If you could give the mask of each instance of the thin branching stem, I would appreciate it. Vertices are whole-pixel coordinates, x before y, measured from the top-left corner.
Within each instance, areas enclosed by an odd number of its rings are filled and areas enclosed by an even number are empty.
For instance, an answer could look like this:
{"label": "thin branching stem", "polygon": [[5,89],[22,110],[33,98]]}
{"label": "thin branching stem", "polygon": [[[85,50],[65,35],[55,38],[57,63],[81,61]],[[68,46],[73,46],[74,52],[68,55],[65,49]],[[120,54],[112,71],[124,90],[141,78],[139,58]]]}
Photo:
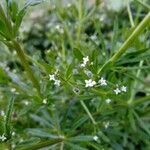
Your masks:
{"label": "thin branching stem", "polygon": [[80,101],[81,104],[88,115],[94,125],[96,125],[97,124],[95,120],[87,107],[83,101]]}
{"label": "thin branching stem", "polygon": [[25,54],[22,48],[18,42],[14,40],[12,43],[13,46],[17,53],[19,58],[20,58],[20,60],[26,71],[28,76],[36,89],[37,89],[37,91],[40,97],[42,97],[41,94],[40,90],[40,86],[37,79],[35,77],[33,72],[30,67]]}
{"label": "thin branching stem", "polygon": [[132,28],[133,27],[135,26],[133,19],[132,12],[131,11],[130,4],[129,0],[127,0],[127,9],[130,22]]}
{"label": "thin branching stem", "polygon": [[[133,82],[133,87],[131,93],[130,99],[129,99],[128,103],[131,104],[134,98],[135,94],[135,90],[137,86],[138,81],[136,79],[134,83]],[[143,59],[141,62],[140,60],[139,67],[139,68],[136,73],[136,77],[139,78],[141,73],[141,71],[140,67],[142,67],[144,62]]]}
{"label": "thin branching stem", "polygon": [[79,0],[78,14],[78,20],[79,18],[78,22],[77,35],[77,40],[79,41],[82,27],[82,23],[83,19],[82,21],[83,17],[82,19],[83,15],[83,11],[82,13],[83,9],[83,0]]}
{"label": "thin branching stem", "polygon": [[134,0],[143,6],[145,8],[150,11],[150,6],[142,1],[140,0]]}

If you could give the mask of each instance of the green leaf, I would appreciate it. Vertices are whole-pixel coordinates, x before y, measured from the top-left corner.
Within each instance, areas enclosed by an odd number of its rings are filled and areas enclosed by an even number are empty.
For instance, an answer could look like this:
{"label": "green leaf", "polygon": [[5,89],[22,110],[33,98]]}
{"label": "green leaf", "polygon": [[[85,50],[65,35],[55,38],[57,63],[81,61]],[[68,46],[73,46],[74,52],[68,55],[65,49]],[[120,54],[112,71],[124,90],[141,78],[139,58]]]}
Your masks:
{"label": "green leaf", "polygon": [[81,125],[87,121],[89,117],[88,116],[84,116],[82,117],[75,122],[72,126],[73,131],[74,130],[81,126],[83,126]]}
{"label": "green leaf", "polygon": [[45,119],[36,115],[31,114],[30,117],[35,121],[39,123],[40,125],[48,127],[53,127],[53,125],[50,125],[52,124]]}
{"label": "green leaf", "polygon": [[116,47],[117,40],[118,36],[118,17],[117,17],[114,22],[113,35],[111,45],[111,53],[114,52],[114,51]]}
{"label": "green leaf", "polygon": [[82,61],[83,57],[84,57],[80,50],[79,50],[76,48],[74,48],[73,51],[75,58],[76,58],[80,61]]}
{"label": "green leaf", "polygon": [[98,134],[103,140],[104,141],[108,143],[110,143],[110,140],[103,132],[99,131]]}
{"label": "green leaf", "polygon": [[5,132],[8,140],[11,136],[11,120],[12,114],[14,103],[14,97],[12,97],[9,102],[8,105],[7,111],[6,114],[5,127]]}
{"label": "green leaf", "polygon": [[49,140],[41,141],[35,144],[26,146],[18,147],[17,146],[16,150],[38,150],[38,149],[53,145],[57,144],[63,141],[60,137],[59,139],[53,139]]}
{"label": "green leaf", "polygon": [[45,1],[43,0],[26,0],[26,6],[33,6],[41,3]]}
{"label": "green leaf", "polygon": [[19,143],[17,146],[18,149],[22,147],[30,146],[31,145],[39,143],[41,141],[40,138],[35,137],[31,137],[31,138],[26,140],[26,139]]}
{"label": "green leaf", "polygon": [[65,144],[69,146],[71,149],[72,150],[89,150],[87,149],[82,147],[76,144],[71,143],[69,142],[65,142]]}
{"label": "green leaf", "polygon": [[43,129],[39,128],[35,128],[33,129],[29,128],[28,130],[27,128],[27,132],[33,136],[45,138],[57,139],[60,138],[56,135],[53,135],[51,134],[47,131]]}
{"label": "green leaf", "polygon": [[[27,0],[24,7],[23,6],[23,10],[22,8],[17,15],[15,17],[14,34],[16,36],[17,35],[19,28],[21,24],[23,18],[26,13],[28,7],[31,6],[39,4],[44,1],[42,0]],[[14,3],[14,6],[11,8],[15,10],[12,11],[17,13],[18,9],[17,11],[17,5],[16,7]]]}
{"label": "green leaf", "polygon": [[10,38],[10,35],[7,30],[5,23],[1,20],[0,21],[0,35],[5,38],[8,39]]}
{"label": "green leaf", "polygon": [[146,48],[144,49],[135,51],[127,53],[126,54],[124,57],[124,59],[120,59],[117,63],[117,64],[122,65],[126,63],[129,64],[129,63],[133,63],[140,62],[142,60],[148,59],[150,56],[150,50],[149,52],[150,48]]}
{"label": "green leaf", "polygon": [[129,121],[132,128],[135,133],[137,130],[134,117],[133,114],[131,110],[129,110],[128,115]]}
{"label": "green leaf", "polygon": [[0,68],[0,83],[7,84],[9,80],[9,79],[6,74],[2,68]]}
{"label": "green leaf", "polygon": [[66,75],[65,76],[66,80],[71,77],[73,68],[74,67],[73,64],[70,64],[67,69],[66,71]]}
{"label": "green leaf", "polygon": [[12,21],[15,22],[17,18],[16,18],[19,10],[18,5],[16,1],[10,1],[9,4],[9,12],[11,16]]}
{"label": "green leaf", "polygon": [[133,112],[135,117],[139,123],[140,127],[147,132],[150,137],[150,131],[146,123],[142,121],[142,120],[134,110]]}
{"label": "green leaf", "polygon": [[8,16],[6,16],[4,11],[0,3],[0,17],[1,23],[2,21],[5,26],[5,30],[1,31],[0,33],[3,32],[4,32],[4,35],[3,36],[9,40],[13,37],[12,32],[12,28],[11,21],[9,20],[10,19],[6,17]]}
{"label": "green leaf", "polygon": [[76,142],[84,142],[93,141],[93,136],[83,135],[78,135],[80,136],[71,137],[68,139],[69,141]]}
{"label": "green leaf", "polygon": [[14,35],[17,35],[19,28],[22,22],[22,20],[24,16],[26,13],[26,7],[25,7],[20,11],[19,12],[16,16],[16,19],[15,24],[13,28],[14,28]]}

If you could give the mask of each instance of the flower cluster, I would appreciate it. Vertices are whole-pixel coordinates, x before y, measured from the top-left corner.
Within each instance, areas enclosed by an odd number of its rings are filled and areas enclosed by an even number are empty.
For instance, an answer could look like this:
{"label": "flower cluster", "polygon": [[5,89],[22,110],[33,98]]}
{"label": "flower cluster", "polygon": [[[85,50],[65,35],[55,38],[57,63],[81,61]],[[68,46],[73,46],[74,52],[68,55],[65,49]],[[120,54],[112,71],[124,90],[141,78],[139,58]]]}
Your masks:
{"label": "flower cluster", "polygon": [[[96,81],[95,81],[91,79],[87,80],[85,80],[85,87],[92,87],[96,85],[97,84]],[[100,84],[102,86],[106,86],[107,84],[106,80],[102,77],[98,82],[98,84]]]}
{"label": "flower cluster", "polygon": [[85,67],[87,63],[88,61],[89,63],[89,56],[85,56],[87,57],[83,57],[83,64],[82,62],[81,67]]}
{"label": "flower cluster", "polygon": [[56,74],[49,74],[49,79],[50,81],[54,81],[54,85],[56,86],[60,86],[61,81],[56,79],[55,75],[56,77]]}
{"label": "flower cluster", "polygon": [[85,85],[86,83],[85,87],[92,87],[97,84],[96,83],[96,82],[91,79],[87,80],[85,80]]}
{"label": "flower cluster", "polygon": [[122,86],[120,89],[117,85],[117,87],[114,91],[116,95],[117,95],[122,92],[127,92],[127,87],[126,86]]}

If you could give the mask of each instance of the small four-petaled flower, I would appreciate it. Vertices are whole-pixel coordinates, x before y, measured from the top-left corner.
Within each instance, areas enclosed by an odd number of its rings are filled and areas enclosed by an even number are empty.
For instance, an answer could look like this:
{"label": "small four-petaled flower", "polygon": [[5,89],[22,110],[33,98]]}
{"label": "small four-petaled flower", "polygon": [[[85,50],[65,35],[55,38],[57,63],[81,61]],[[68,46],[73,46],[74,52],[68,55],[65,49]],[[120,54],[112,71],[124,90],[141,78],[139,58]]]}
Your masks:
{"label": "small four-petaled flower", "polygon": [[98,141],[99,138],[96,134],[93,138],[94,141]]}
{"label": "small four-petaled flower", "polygon": [[111,103],[111,99],[106,99],[106,103],[108,104]]}
{"label": "small four-petaled flower", "polygon": [[120,92],[121,93],[120,89],[117,87],[114,91],[117,96]]}
{"label": "small four-petaled flower", "polygon": [[60,82],[62,81],[59,80],[55,80],[54,85],[59,86],[60,86]]}
{"label": "small four-petaled flower", "polygon": [[106,80],[102,77],[98,82],[98,84],[99,82],[101,86],[106,86],[107,84]]}
{"label": "small four-petaled flower", "polygon": [[56,75],[52,74],[50,75],[49,76],[49,80],[51,81],[55,81],[55,76]]}
{"label": "small four-petaled flower", "polygon": [[104,126],[106,130],[109,126],[110,124],[109,120],[108,122],[104,122]]}
{"label": "small four-petaled flower", "polygon": [[47,104],[47,98],[46,98],[44,99],[43,100],[43,104]]}
{"label": "small four-petaled flower", "polygon": [[122,92],[127,92],[127,87],[126,86],[122,86],[121,89]]}
{"label": "small four-petaled flower", "polygon": [[4,134],[1,136],[0,135],[0,139],[2,142],[6,140],[7,139]]}

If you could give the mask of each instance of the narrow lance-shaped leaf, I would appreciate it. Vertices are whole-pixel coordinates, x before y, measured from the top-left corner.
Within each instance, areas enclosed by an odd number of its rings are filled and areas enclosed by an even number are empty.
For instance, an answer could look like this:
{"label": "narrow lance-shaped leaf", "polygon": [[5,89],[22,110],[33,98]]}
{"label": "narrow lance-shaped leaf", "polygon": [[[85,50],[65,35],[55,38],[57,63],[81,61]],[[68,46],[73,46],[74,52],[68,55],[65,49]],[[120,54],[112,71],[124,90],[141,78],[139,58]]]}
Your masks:
{"label": "narrow lance-shaped leaf", "polygon": [[44,0],[26,0],[26,5],[25,6],[29,7],[27,6],[32,6],[42,3],[40,2],[44,2]]}
{"label": "narrow lance-shaped leaf", "polygon": [[63,141],[64,140],[60,138],[58,139],[53,139],[42,141],[36,144],[25,146],[17,148],[15,149],[18,150],[32,150],[30,149],[34,150],[38,150],[38,149],[53,145],[57,144]]}
{"label": "narrow lance-shaped leaf", "polygon": [[32,135],[36,137],[49,138],[53,139],[57,139],[60,137],[56,135],[53,135],[49,133],[45,130],[38,128],[34,128],[36,129],[27,129],[27,132]]}
{"label": "narrow lance-shaped leaf", "polygon": [[8,105],[6,116],[5,127],[5,132],[7,136],[8,140],[11,136],[11,118],[14,104],[14,97],[12,97],[9,102]]}

